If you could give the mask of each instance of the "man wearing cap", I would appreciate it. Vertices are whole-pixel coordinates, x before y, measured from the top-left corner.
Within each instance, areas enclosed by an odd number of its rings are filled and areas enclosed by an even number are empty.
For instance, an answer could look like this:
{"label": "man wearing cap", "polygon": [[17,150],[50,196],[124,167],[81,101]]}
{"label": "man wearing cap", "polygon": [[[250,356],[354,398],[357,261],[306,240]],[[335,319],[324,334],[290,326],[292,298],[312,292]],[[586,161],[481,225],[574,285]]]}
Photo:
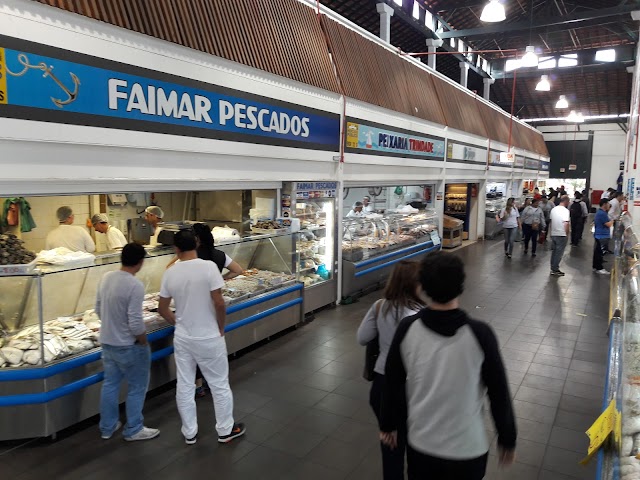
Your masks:
{"label": "man wearing cap", "polygon": [[149,224],[151,228],[151,237],[148,245],[154,246],[158,246],[158,236],[162,229],[160,225],[164,216],[164,212],[160,207],[156,206],[148,206],[145,210],[145,218]]}
{"label": "man wearing cap", "polygon": [[83,251],[89,253],[95,252],[95,243],[87,231],[82,226],[73,225],[74,219],[74,215],[72,209],[67,206],[63,206],[57,209],[56,214],[59,224],[59,226],[47,234],[45,245],[45,249],[49,250],[60,247],[65,247],[72,251]]}
{"label": "man wearing cap", "polygon": [[108,224],[108,218],[106,214],[101,213],[93,215],[91,222],[95,230],[98,232],[106,235],[107,249],[112,250],[123,248],[127,243],[125,236],[120,230]]}

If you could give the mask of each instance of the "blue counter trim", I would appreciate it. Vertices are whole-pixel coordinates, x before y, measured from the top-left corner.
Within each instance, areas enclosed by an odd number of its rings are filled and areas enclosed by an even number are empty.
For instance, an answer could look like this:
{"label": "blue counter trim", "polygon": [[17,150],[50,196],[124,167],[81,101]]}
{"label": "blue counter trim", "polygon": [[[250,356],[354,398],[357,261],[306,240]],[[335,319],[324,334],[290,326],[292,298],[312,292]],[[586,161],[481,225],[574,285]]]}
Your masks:
{"label": "blue counter trim", "polygon": [[[101,350],[67,360],[63,360],[53,365],[39,368],[13,369],[0,370],[0,382],[9,381],[19,381],[45,379],[59,374],[97,361],[101,359]],[[304,287],[302,283],[298,283],[282,290],[276,291],[227,308],[227,314],[235,313],[242,310],[288,294],[297,291],[303,290]],[[263,311],[263,313],[251,316],[229,325],[225,329],[225,333],[253,322],[284,309],[282,309],[273,311],[265,316]],[[169,337],[173,334],[175,330],[173,326],[168,326],[148,334],[148,342],[154,342]],[[301,297],[299,302],[302,303]]]}
{"label": "blue counter trim", "polygon": [[231,314],[242,310],[265,302],[285,295],[296,291],[303,290],[304,286],[302,283],[296,283],[296,284],[284,289],[285,290],[279,290],[241,303],[237,305],[232,305],[226,309],[227,314]]}
{"label": "blue counter trim", "polygon": [[435,250],[439,250],[441,246],[433,246],[430,248],[413,253],[382,264],[376,266],[371,268],[359,271],[354,274],[355,277],[360,277],[374,272],[381,269],[389,267],[401,261],[406,260]]}
{"label": "blue counter trim", "polygon": [[356,269],[362,268],[372,264],[378,263],[380,261],[395,257],[413,251],[417,249],[425,249],[430,246],[433,246],[433,242],[429,241],[430,242],[426,242],[401,249],[382,255],[374,257],[374,258],[354,263]]}
{"label": "blue counter trim", "polygon": [[[4,396],[0,396],[0,407],[40,404],[47,403],[101,382],[104,377],[104,373],[100,372],[67,384],[47,392]],[[16,380],[27,380],[51,377],[50,370],[58,366],[74,363],[74,368],[90,362],[80,363],[73,360],[84,360],[89,356],[95,361],[101,358],[101,352],[97,352],[50,367],[1,373],[24,374],[22,375],[13,375]],[[303,298],[300,297],[251,316],[227,326],[225,329],[225,333],[255,322],[296,305],[303,304]],[[170,346],[153,352],[150,360],[155,361],[168,357],[174,353],[174,347]],[[154,340],[160,339],[172,335],[174,327],[168,327],[148,335],[156,334]],[[26,379],[24,373],[40,373],[46,373],[46,377],[31,376]],[[57,373],[68,370],[68,369],[58,369]]]}
{"label": "blue counter trim", "polygon": [[272,308],[266,310],[262,312],[248,317],[239,321],[233,323],[229,325],[225,328],[225,332],[229,332],[241,327],[260,320],[264,318],[296,305],[303,304],[303,298],[299,297]]}

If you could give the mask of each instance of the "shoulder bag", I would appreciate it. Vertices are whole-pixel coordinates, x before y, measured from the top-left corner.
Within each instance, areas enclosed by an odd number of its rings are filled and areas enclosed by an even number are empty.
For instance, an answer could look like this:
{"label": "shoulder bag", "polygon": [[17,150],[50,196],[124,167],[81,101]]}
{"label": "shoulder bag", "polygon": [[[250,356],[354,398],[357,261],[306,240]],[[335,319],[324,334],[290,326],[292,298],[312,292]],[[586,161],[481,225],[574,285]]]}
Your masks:
{"label": "shoulder bag", "polygon": [[[365,345],[365,362],[363,374],[363,378],[368,381],[373,381],[375,375],[374,368],[380,353],[379,336],[377,336]],[[378,300],[375,305],[375,315],[376,323],[383,300]]]}

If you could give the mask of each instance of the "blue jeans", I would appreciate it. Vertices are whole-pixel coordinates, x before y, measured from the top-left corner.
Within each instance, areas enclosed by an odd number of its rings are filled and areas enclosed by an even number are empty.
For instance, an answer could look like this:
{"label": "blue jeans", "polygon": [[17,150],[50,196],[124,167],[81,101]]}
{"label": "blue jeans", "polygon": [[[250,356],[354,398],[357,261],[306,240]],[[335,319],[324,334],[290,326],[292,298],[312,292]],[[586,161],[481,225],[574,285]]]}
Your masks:
{"label": "blue jeans", "polygon": [[504,245],[505,253],[512,254],[513,252],[513,247],[516,236],[518,230],[515,226],[514,228],[504,228]]}
{"label": "blue jeans", "polygon": [[559,271],[560,262],[563,256],[567,244],[568,236],[552,236],[552,251],[550,263],[551,267],[551,271]]}
{"label": "blue jeans", "polygon": [[122,379],[126,380],[127,386],[126,412],[127,422],[123,431],[124,437],[129,437],[139,432],[143,427],[143,417],[142,412],[150,377],[151,352],[149,345],[113,346],[102,344],[102,358],[104,370],[104,380],[102,386],[100,408],[100,420],[99,427],[102,435],[109,435],[113,433],[119,419],[119,396]]}

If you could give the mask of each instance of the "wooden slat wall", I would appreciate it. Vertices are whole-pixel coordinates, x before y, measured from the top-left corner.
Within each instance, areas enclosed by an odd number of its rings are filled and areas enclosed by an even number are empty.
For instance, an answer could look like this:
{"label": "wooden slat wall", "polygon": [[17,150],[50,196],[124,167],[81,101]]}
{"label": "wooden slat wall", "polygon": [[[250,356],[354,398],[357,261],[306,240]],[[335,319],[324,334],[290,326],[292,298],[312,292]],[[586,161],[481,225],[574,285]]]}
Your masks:
{"label": "wooden slat wall", "polygon": [[482,118],[478,106],[479,102],[469,96],[454,86],[443,80],[434,76],[433,81],[441,103],[447,121],[447,125],[456,129],[484,137],[488,137],[488,131]]}
{"label": "wooden slat wall", "polygon": [[[261,2],[249,0],[34,0],[48,5],[201,51],[339,94],[340,88],[334,69],[335,65],[347,96],[372,104],[507,144],[509,136],[509,118],[469,96],[437,77],[428,73],[350,29],[324,16],[322,20],[333,56],[333,65],[328,51],[325,36],[313,10],[295,0],[272,0]],[[542,135],[514,122],[512,144],[536,153],[549,155]]]}
{"label": "wooden slat wall", "polygon": [[356,32],[330,19],[323,17],[323,23],[325,27],[335,65],[347,96],[358,100],[417,117],[442,125],[446,125],[446,121],[433,81],[432,76],[381,46],[370,41]]}
{"label": "wooden slat wall", "polygon": [[198,50],[323,89],[339,93],[339,87],[327,48],[323,32],[313,10],[295,0],[271,0],[262,2],[248,0],[35,0],[42,3],[141,33]]}

